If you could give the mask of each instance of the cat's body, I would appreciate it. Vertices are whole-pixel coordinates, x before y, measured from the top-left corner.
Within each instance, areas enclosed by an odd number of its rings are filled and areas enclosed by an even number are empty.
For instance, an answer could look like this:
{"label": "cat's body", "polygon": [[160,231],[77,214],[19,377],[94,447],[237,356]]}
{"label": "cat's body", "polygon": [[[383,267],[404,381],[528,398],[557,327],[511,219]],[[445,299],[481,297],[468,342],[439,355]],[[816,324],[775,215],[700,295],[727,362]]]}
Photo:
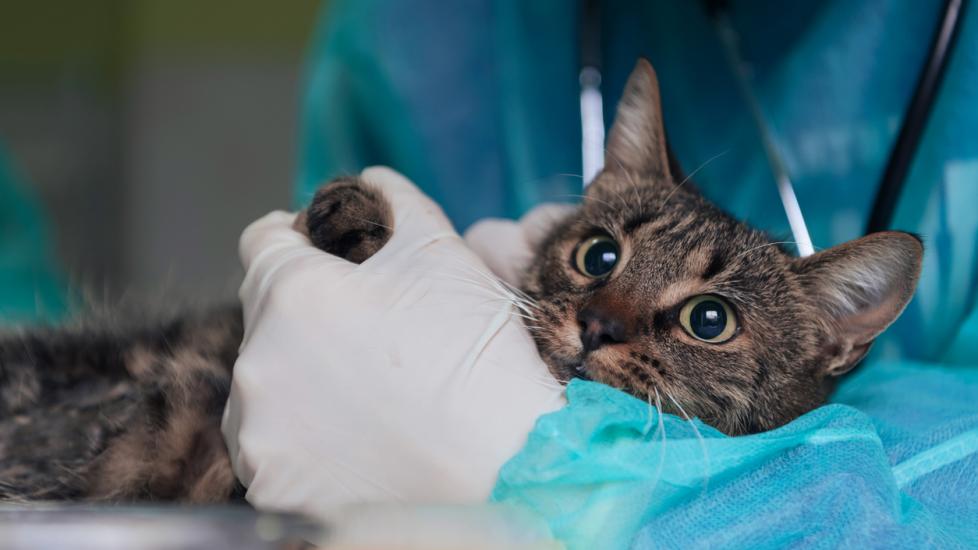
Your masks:
{"label": "cat's body", "polygon": [[[904,233],[882,232],[803,259],[794,258],[762,233],[732,219],[672,175],[659,111],[658,88],[652,68],[642,61],[630,79],[608,142],[607,167],[590,187],[582,206],[555,226],[539,248],[522,284],[535,319],[530,328],[543,358],[557,378],[586,377],[617,386],[674,414],[697,416],[732,435],[774,428],[823,403],[836,376],[852,368],[910,300],[919,274],[922,249],[918,240]],[[14,334],[0,340],[0,500],[70,499],[74,500],[218,502],[240,497],[244,490],[234,478],[219,427],[241,334],[240,312],[231,309],[136,330],[85,329]],[[385,197],[352,177],[323,188],[297,224],[318,248],[355,262],[365,261],[389,239],[393,221]]]}
{"label": "cat's body", "polygon": [[231,372],[242,334],[239,308],[226,308],[200,316],[189,316],[143,326],[110,328],[108,323],[121,324],[120,318],[59,330],[46,330],[11,334],[0,340],[0,501],[69,500],[222,502],[244,495],[232,472],[220,430],[221,417],[230,386]]}

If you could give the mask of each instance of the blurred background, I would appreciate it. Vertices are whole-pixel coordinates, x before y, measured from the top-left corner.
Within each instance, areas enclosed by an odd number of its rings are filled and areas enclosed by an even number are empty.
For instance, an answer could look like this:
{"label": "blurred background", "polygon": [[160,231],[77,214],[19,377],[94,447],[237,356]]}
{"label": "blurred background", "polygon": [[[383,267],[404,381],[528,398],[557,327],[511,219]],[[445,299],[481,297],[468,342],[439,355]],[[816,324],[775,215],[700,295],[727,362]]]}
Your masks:
{"label": "blurred background", "polygon": [[[44,210],[53,261],[67,280],[51,282],[53,286],[64,284],[110,302],[127,293],[152,297],[162,293],[190,301],[233,297],[239,279],[236,242],[242,227],[266,211],[289,206],[295,167],[301,67],[320,2],[316,0],[291,0],[274,5],[256,0],[90,0],[86,1],[40,0],[31,2],[5,2],[0,11],[0,138],[19,197],[0,195],[12,211],[14,200],[31,199]],[[34,303],[56,310],[59,306],[56,290],[44,285],[18,309],[27,316]]]}

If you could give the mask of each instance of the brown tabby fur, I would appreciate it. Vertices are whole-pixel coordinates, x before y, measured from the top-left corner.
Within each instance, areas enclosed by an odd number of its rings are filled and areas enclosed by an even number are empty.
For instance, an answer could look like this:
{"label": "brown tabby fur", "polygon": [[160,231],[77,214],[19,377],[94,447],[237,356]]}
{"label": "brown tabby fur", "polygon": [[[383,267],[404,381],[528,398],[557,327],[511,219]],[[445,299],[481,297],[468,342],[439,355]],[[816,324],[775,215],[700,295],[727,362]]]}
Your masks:
{"label": "brown tabby fur", "polygon": [[[590,187],[581,207],[553,227],[526,274],[523,290],[532,298],[535,320],[531,329],[542,356],[561,381],[580,376],[609,384],[645,399],[656,399],[671,413],[694,415],[732,435],[774,428],[823,403],[836,376],[854,367],[876,336],[898,316],[914,292],[923,250],[915,237],[898,231],[875,234],[802,259],[793,257],[760,232],[738,222],[707,202],[684,180],[673,179],[662,126],[657,81],[648,62],[640,61],[628,84],[608,142],[607,167]],[[70,499],[75,500],[217,502],[242,497],[243,489],[234,478],[219,427],[241,332],[240,311],[231,309],[200,317],[191,316],[138,329],[110,328],[103,323],[74,329],[15,333],[0,340],[0,500]],[[321,189],[297,224],[319,248],[358,263],[368,258],[388,240],[394,219],[382,194],[355,178],[346,178]],[[678,314],[685,301],[704,293],[724,298],[734,310],[738,329],[729,341],[712,345],[693,338],[679,325]],[[622,254],[612,273],[602,279],[587,278],[574,267],[573,254],[581,241],[603,234],[617,241]],[[584,349],[585,332],[602,344]]]}

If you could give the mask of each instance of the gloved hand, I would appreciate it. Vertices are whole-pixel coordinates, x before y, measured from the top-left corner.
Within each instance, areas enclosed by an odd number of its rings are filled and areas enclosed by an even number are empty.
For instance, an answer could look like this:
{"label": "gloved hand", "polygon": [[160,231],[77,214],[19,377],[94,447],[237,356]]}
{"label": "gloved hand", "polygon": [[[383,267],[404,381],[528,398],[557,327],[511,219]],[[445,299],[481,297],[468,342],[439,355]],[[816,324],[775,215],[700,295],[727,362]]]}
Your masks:
{"label": "gloved hand", "polygon": [[236,475],[248,488],[247,499],[259,508],[295,511],[322,517],[344,504],[384,501],[437,502],[473,502],[487,499],[501,465],[521,448],[537,417],[563,406],[563,388],[552,378],[510,301],[512,296],[490,275],[485,264],[462,241],[438,207],[402,176],[387,168],[369,168],[361,176],[382,191],[391,203],[395,219],[393,236],[379,252],[358,266],[320,251],[292,227],[294,215],[276,211],[250,225],[241,236],[240,253],[247,274],[240,291],[244,314],[245,333],[222,426]]}

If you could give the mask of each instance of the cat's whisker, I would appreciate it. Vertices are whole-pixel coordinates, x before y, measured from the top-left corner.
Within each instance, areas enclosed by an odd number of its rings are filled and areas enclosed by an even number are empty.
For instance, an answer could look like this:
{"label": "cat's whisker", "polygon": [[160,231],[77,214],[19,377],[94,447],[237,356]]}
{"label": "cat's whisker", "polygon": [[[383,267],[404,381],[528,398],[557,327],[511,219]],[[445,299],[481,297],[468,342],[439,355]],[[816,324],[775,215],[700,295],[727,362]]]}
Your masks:
{"label": "cat's whisker", "polygon": [[469,264],[463,264],[480,275],[495,286],[500,287],[507,292],[511,293],[528,302],[535,304],[536,302],[532,297],[517,287],[505,281],[493,274],[475,268]]}
{"label": "cat's whisker", "polygon": [[495,289],[500,291],[506,295],[512,295],[514,299],[519,301],[525,305],[538,308],[539,307],[535,300],[523,291],[501,279],[493,274],[477,268],[471,265],[471,263],[463,261],[463,259],[456,256],[453,258],[458,262],[457,266],[464,268],[480,277],[485,281],[491,284]]}
{"label": "cat's whisker", "polygon": [[456,255],[452,255],[451,258],[455,263],[454,267],[466,268],[463,270],[458,270],[457,273],[464,275],[469,274],[477,276],[479,279],[464,279],[470,282],[484,286],[482,283],[486,282],[490,283],[491,287],[494,289],[498,288],[500,283],[499,279],[493,275],[485,272],[471,265],[471,263]]}
{"label": "cat's whisker", "polygon": [[[621,171],[625,176],[626,180],[632,184],[634,189],[638,189],[637,185],[634,181],[632,174],[628,171],[616,156],[607,154],[607,150],[605,150],[606,154],[606,158],[610,158],[614,160],[619,167]],[[620,193],[616,193],[622,201],[624,206],[628,208],[628,202],[624,198],[620,196]],[[641,209],[641,202],[639,197],[636,193],[636,204]]]}
{"label": "cat's whisker", "polygon": [[666,206],[673,195],[694,176],[703,169],[715,160],[727,154],[730,150],[729,149],[715,155],[704,162],[701,165],[691,172],[678,184],[675,187],[666,198],[663,203],[662,208]]}
{"label": "cat's whisker", "polygon": [[654,409],[652,403],[652,398],[650,393],[646,392],[647,397],[648,409],[648,418],[646,423],[642,431],[642,436],[647,436],[653,425],[653,415]]}
{"label": "cat's whisker", "polygon": [[501,299],[491,301],[498,302],[504,302],[508,305],[515,307],[517,309],[513,313],[513,315],[531,321],[535,322],[539,321],[533,313],[533,312],[521,308],[516,304],[504,298],[499,298]]}
{"label": "cat's whisker", "polygon": [[488,289],[491,297],[489,302],[502,302],[514,308],[514,314],[526,317],[535,320],[535,313],[533,309],[512,295],[506,294],[496,289]]}
{"label": "cat's whisker", "polygon": [[538,188],[542,187],[539,183],[545,183],[552,179],[554,176],[561,177],[569,177],[583,180],[583,175],[570,173],[556,173],[551,176],[538,178],[527,180],[519,180],[523,188]]}
{"label": "cat's whisker", "polygon": [[640,217],[644,212],[644,206],[641,199],[641,195],[640,188],[638,184],[630,173],[626,173],[626,180],[632,185],[633,191],[635,195],[635,203],[638,208]]}
{"label": "cat's whisker", "polygon": [[612,155],[608,155],[607,149],[605,149],[605,157],[613,158],[618,165],[621,171],[625,176],[626,181],[628,181],[632,187],[636,200],[636,204],[639,208],[639,213],[642,214],[642,204],[639,190],[641,189],[638,184],[634,179],[634,177],[631,171],[625,169],[623,165],[618,158]]}
{"label": "cat's whisker", "polygon": [[686,183],[694,176],[703,169],[715,160],[725,155],[731,151],[728,149],[717,154],[705,161],[699,166],[687,175],[682,181],[679,185],[682,185]]}
{"label": "cat's whisker", "polygon": [[622,204],[626,210],[629,206],[629,202],[624,196],[622,190],[612,189],[614,195]]}
{"label": "cat's whisker", "polygon": [[[493,290],[498,290],[503,291],[506,295],[516,293],[521,294],[523,298],[530,298],[490,272],[483,271],[473,266],[469,260],[456,254],[448,255],[455,261],[456,266],[464,268],[470,273],[478,276],[485,282],[489,282]],[[475,279],[469,279],[462,277],[448,277],[446,279],[473,284],[481,288],[486,289],[485,285]],[[429,276],[435,275],[442,276],[443,274],[426,271],[422,274]],[[363,271],[363,265],[359,268]]]}
{"label": "cat's whisker", "polygon": [[[628,201],[624,196],[624,190],[616,190],[615,193],[621,200],[621,202],[627,206],[630,205]],[[640,199],[636,195],[635,205],[638,206],[640,216],[642,214],[642,210],[641,203]]]}
{"label": "cat's whisker", "polygon": [[706,445],[705,440],[702,436],[696,425],[685,411],[682,406],[668,390],[664,388],[665,393],[680,412],[682,416],[692,429],[699,443],[703,454],[706,470],[703,486],[703,493],[707,492],[711,472],[710,457]]}
{"label": "cat's whisker", "polygon": [[455,254],[451,254],[450,257],[455,262],[455,266],[462,268],[476,275],[477,275],[485,281],[488,282],[494,286],[505,285],[507,284],[494,274],[478,268],[474,266],[467,260]]}
{"label": "cat's whisker", "polygon": [[474,272],[479,275],[483,275],[483,280],[490,282],[492,286],[488,288],[479,280],[463,276],[455,276],[448,274],[438,274],[438,276],[446,280],[452,280],[474,285],[481,289],[486,290],[491,298],[486,303],[497,301],[503,302],[517,309],[511,313],[536,323],[535,310],[540,310],[537,304],[519,296],[506,287],[495,284],[498,280],[486,279],[481,271],[473,268]]}
{"label": "cat's whisker", "polygon": [[491,288],[490,291],[494,297],[504,300],[518,307],[522,310],[532,313],[536,310],[538,311],[542,308],[537,304],[510,292],[502,288]]}
{"label": "cat's whisker", "polygon": [[529,303],[519,297],[500,291],[502,293],[495,296],[498,301],[503,301],[511,305],[516,308],[524,314],[528,316],[534,317],[541,308],[535,304]]}
{"label": "cat's whisker", "polygon": [[610,208],[617,208],[608,202],[589,195],[579,194],[561,194],[559,195],[555,195],[555,197],[565,197],[580,198],[584,200],[592,200],[596,202],[600,203]]}
{"label": "cat's whisker", "polygon": [[380,227],[392,232],[395,230],[390,226],[361,217],[346,214],[351,218],[373,225]]}
{"label": "cat's whisker", "polygon": [[538,321],[533,311],[524,307],[520,303],[516,302],[509,298],[499,297],[485,301],[480,305],[493,304],[501,302],[514,307],[518,310],[513,312],[512,314],[535,322]]}
{"label": "cat's whisker", "polygon": [[509,304],[517,308],[520,313],[514,312],[514,314],[526,319],[536,322],[539,321],[532,310],[522,307],[517,303],[508,300],[504,300]]}
{"label": "cat's whisker", "polygon": [[661,478],[661,474],[665,465],[666,457],[666,448],[667,438],[665,425],[663,417],[660,394],[656,386],[652,385],[655,392],[658,425],[657,432],[661,431],[660,452],[660,458],[655,477],[655,483],[656,487]]}
{"label": "cat's whisker", "polygon": [[[531,332],[535,332],[545,330],[545,327],[536,324],[539,320],[533,316],[522,314],[510,308],[509,315],[512,317],[521,319],[520,324]],[[507,303],[509,305],[513,305],[502,298],[497,300],[491,300],[479,305],[479,307],[488,306],[490,303],[502,301]],[[491,311],[498,313],[498,309],[488,309]]]}
{"label": "cat's whisker", "polygon": [[531,308],[540,309],[540,306],[536,300],[519,289],[510,285],[504,281],[498,280],[497,279],[498,289],[515,300]]}
{"label": "cat's whisker", "polygon": [[522,313],[523,310],[519,308],[519,306],[509,299],[501,296],[491,298],[479,304],[479,307],[488,305],[490,304],[497,305],[501,302],[509,306],[517,307],[517,310],[513,312],[513,315],[518,315],[527,319],[532,319],[531,314],[529,313]]}
{"label": "cat's whisker", "polygon": [[475,279],[443,273],[433,273],[425,271],[423,275],[433,276],[446,281],[453,281],[468,284],[480,290],[487,292],[489,296],[505,300],[515,305],[517,303],[513,296],[502,292],[498,289],[485,286],[482,281]]}
{"label": "cat's whisker", "polygon": [[536,321],[536,312],[532,309],[521,303],[517,301],[507,298],[505,301],[517,309],[523,315]]}
{"label": "cat's whisker", "polygon": [[523,313],[519,314],[520,316],[529,321],[531,321],[535,323],[539,323],[540,320],[531,312],[529,313]]}
{"label": "cat's whisker", "polygon": [[[771,246],[775,246],[783,244],[792,244],[797,245],[796,241],[779,241],[775,242],[767,243],[761,245],[749,248],[743,251],[733,259],[737,259],[753,251]],[[816,248],[816,250],[821,250],[821,248]]]}

